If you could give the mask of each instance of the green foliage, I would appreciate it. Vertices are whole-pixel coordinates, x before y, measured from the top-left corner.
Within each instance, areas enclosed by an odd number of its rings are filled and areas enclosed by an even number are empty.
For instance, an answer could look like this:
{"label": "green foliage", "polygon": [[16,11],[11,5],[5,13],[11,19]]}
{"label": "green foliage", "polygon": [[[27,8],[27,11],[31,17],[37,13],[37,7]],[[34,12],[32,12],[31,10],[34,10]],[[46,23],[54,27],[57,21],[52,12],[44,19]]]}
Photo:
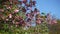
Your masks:
{"label": "green foliage", "polygon": [[5,24],[3,25],[3,29],[0,30],[0,34],[48,34],[49,32],[49,30],[46,23],[40,23],[42,24],[35,26],[37,27],[30,27],[29,29],[25,30],[24,31],[24,27],[15,27],[14,25],[10,25],[9,27],[9,24]]}
{"label": "green foliage", "polygon": [[49,34],[60,34],[60,20],[57,20],[58,23],[56,24],[50,25],[49,30]]}
{"label": "green foliage", "polygon": [[16,14],[23,17],[24,20],[26,17],[25,13],[21,11],[20,11]]}

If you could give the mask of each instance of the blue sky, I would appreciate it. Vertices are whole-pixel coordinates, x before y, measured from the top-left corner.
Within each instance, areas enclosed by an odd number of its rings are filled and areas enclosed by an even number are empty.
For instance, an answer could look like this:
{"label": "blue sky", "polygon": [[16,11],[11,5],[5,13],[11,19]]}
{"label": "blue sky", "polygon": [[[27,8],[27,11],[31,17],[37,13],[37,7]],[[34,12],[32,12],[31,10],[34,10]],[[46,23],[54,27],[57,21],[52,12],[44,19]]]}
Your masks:
{"label": "blue sky", "polygon": [[41,12],[50,13],[54,16],[57,16],[55,17],[60,19],[60,0],[36,0],[37,3],[36,6],[40,11]]}

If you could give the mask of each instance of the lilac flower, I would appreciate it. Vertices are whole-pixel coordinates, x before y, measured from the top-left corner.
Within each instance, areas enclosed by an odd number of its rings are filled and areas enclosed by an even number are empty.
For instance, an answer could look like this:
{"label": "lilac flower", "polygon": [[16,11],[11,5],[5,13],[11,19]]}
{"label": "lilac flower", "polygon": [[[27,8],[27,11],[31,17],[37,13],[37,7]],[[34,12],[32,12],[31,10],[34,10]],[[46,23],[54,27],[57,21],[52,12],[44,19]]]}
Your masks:
{"label": "lilac flower", "polygon": [[57,22],[57,20],[51,17],[51,16],[48,12],[47,16],[47,20],[48,24],[56,24]]}
{"label": "lilac flower", "polygon": [[29,4],[27,3],[26,2],[25,6],[29,7]]}
{"label": "lilac flower", "polygon": [[32,3],[35,7],[36,1],[33,1],[33,3]]}
{"label": "lilac flower", "polygon": [[48,24],[51,24],[51,20],[52,20],[50,13],[48,13],[47,15],[47,19],[46,17]]}
{"label": "lilac flower", "polygon": [[40,24],[41,23],[41,19],[39,18],[37,18],[36,21],[37,24]]}
{"label": "lilac flower", "polygon": [[27,0],[23,0],[23,3],[26,4]]}
{"label": "lilac flower", "polygon": [[23,12],[26,12],[26,8],[24,6],[22,9]]}
{"label": "lilac flower", "polygon": [[25,15],[29,18],[31,18],[31,14],[29,13]]}
{"label": "lilac flower", "polygon": [[37,9],[36,7],[34,10],[34,14],[36,15],[41,13],[37,10]]}
{"label": "lilac flower", "polygon": [[32,16],[31,21],[31,26],[35,27],[36,25],[36,20],[35,16]]}

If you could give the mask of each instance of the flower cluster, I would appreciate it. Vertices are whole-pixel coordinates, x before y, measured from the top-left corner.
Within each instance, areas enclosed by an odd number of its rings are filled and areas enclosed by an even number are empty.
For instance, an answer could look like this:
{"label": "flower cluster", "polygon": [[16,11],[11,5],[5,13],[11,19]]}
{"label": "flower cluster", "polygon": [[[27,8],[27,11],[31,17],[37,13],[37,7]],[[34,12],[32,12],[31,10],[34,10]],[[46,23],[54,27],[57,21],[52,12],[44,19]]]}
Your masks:
{"label": "flower cluster", "polygon": [[[52,19],[50,15],[51,14],[48,14],[42,17],[40,14],[40,11],[36,8],[32,8],[37,6],[35,5],[36,3],[36,1],[34,0],[30,0],[28,3],[28,0],[21,0],[23,1],[19,0],[18,1],[16,0],[14,1],[12,0],[7,1],[10,3],[8,4],[3,5],[4,7],[5,8],[1,8],[0,11],[0,23],[4,22],[5,23],[9,23],[10,25],[10,23],[15,25],[16,27],[21,26],[30,26],[28,27],[39,25],[45,21],[49,24],[53,24],[57,23],[56,19]],[[42,18],[46,16],[46,19]],[[6,2],[5,1],[5,3],[6,3]],[[33,9],[33,10],[32,11],[32,9]],[[29,10],[29,11],[28,12],[28,10]],[[30,12],[30,13],[29,14],[29,12]],[[24,19],[24,17],[25,17],[25,18]]]}

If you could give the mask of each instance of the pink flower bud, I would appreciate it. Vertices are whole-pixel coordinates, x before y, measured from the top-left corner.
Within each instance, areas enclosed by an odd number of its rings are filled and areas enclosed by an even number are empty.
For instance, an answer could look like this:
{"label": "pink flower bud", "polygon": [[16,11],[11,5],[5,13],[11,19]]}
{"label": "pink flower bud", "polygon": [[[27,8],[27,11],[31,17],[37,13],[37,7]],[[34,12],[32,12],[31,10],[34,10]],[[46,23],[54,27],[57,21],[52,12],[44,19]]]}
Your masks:
{"label": "pink flower bud", "polygon": [[57,22],[56,19],[52,19],[51,23],[54,24],[58,23]]}
{"label": "pink flower bud", "polygon": [[1,12],[4,12],[4,10],[2,9],[0,9]]}
{"label": "pink flower bud", "polygon": [[16,25],[20,24],[18,23],[20,22],[16,22]]}
{"label": "pink flower bud", "polygon": [[7,9],[11,9],[10,5],[8,8],[7,6]]}
{"label": "pink flower bud", "polygon": [[9,19],[6,19],[7,22]]}
{"label": "pink flower bud", "polygon": [[17,9],[14,10],[15,14],[16,13],[20,11]]}
{"label": "pink flower bud", "polygon": [[37,13],[38,14],[40,14],[39,10]]}
{"label": "pink flower bud", "polygon": [[9,18],[12,18],[12,14],[9,14]]}
{"label": "pink flower bud", "polygon": [[31,26],[31,24],[27,23],[26,24],[27,26]]}

